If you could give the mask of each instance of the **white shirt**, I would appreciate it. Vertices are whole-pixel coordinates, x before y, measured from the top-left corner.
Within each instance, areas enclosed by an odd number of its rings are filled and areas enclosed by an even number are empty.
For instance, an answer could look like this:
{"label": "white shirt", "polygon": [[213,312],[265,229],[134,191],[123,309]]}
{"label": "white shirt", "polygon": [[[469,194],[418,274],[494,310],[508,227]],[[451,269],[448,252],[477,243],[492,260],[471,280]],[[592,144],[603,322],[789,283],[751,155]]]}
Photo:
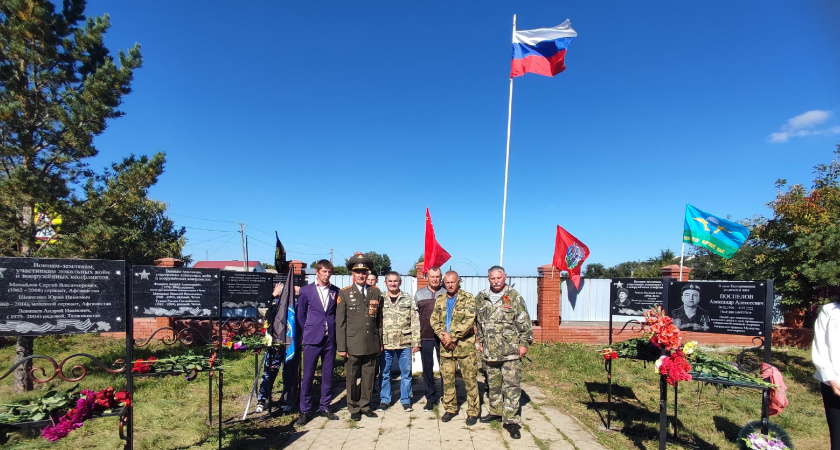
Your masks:
{"label": "white shirt", "polygon": [[[329,299],[329,289],[330,285],[329,283],[325,285],[320,285],[316,280],[315,284],[317,292],[321,301],[324,311],[326,312]],[[328,325],[325,321],[325,334],[328,334]]]}
{"label": "white shirt", "polygon": [[833,302],[823,306],[814,325],[814,340],[812,346],[812,359],[816,367],[815,378],[824,383],[834,380],[840,381],[840,304]]}
{"label": "white shirt", "polygon": [[323,285],[319,284],[316,280],[315,284],[320,300],[325,312],[328,304],[329,296],[329,290],[330,284]]}

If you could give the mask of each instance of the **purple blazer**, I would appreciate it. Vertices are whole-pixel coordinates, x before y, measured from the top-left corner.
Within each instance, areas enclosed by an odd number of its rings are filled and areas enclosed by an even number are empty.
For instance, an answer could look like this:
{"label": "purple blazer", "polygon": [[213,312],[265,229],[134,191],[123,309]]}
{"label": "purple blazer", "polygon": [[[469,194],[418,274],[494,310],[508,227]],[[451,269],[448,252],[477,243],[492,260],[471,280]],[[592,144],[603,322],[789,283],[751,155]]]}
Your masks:
{"label": "purple blazer", "polygon": [[336,336],[335,325],[336,301],[338,297],[339,289],[331,284],[329,288],[329,297],[326,312],[323,307],[315,283],[304,285],[300,290],[296,315],[298,323],[303,331],[303,337],[302,344],[307,345],[319,345],[324,338],[324,330],[327,329],[329,342],[335,343]]}

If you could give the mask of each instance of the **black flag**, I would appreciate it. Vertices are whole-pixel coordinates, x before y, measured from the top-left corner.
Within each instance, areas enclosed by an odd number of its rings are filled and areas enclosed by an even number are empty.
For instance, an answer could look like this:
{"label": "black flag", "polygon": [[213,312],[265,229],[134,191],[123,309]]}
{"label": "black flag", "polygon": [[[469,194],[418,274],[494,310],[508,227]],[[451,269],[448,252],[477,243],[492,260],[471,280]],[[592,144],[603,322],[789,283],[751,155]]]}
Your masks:
{"label": "black flag", "polygon": [[278,300],[276,308],[276,313],[272,322],[271,329],[271,335],[274,343],[285,343],[288,347],[294,348],[294,341],[296,313],[294,307],[294,273],[291,267],[289,267],[287,278]]}
{"label": "black flag", "polygon": [[282,244],[276,231],[275,232],[276,239],[275,254],[275,269],[279,274],[287,270],[287,265],[286,252]]}

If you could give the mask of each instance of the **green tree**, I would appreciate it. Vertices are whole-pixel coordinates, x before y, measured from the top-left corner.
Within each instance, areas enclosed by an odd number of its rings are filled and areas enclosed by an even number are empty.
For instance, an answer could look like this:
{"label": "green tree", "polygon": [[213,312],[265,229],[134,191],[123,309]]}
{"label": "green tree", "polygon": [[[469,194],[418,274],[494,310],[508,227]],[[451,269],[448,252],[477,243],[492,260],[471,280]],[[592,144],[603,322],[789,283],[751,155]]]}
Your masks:
{"label": "green tree", "polygon": [[407,275],[416,277],[417,275],[417,270],[416,265],[419,263],[424,261],[424,254],[421,254],[417,260],[411,268],[409,270]]}
{"label": "green tree", "polygon": [[803,306],[824,303],[829,297],[836,286],[840,285],[840,265],[836,256],[840,253],[840,162],[836,158],[840,156],[840,143],[834,152],[835,158],[830,163],[815,166],[815,178],[810,190],[799,184],[788,186],[784,179],[777,180],[777,197],[767,205],[773,210],[773,217],[759,222],[754,229],[756,239],[768,250],[755,256],[755,263],[775,275],[775,289],[782,294],[784,303],[795,306]]}
{"label": "green tree", "polygon": [[607,274],[607,269],[603,264],[599,263],[592,263],[586,265],[583,271],[583,277],[588,278],[611,278]]}
{"label": "green tree", "polygon": [[[133,72],[142,62],[139,45],[119,54],[119,68],[104,45],[103,36],[109,26],[108,16],[85,19],[84,12],[86,1],[82,0],[65,0],[59,12],[50,0],[5,0],[0,3],[0,162],[0,255],[29,257],[46,255],[52,241],[36,241],[33,213],[39,207],[53,214],[68,215],[73,202],[71,195],[72,186],[82,183],[91,175],[85,160],[96,155],[93,139],[105,130],[106,120],[122,116],[118,108],[123,96],[129,93]],[[31,383],[26,374],[32,364],[23,364],[15,372],[15,389],[31,389]],[[18,338],[16,361],[32,353],[32,337]]]}
{"label": "green tree", "polygon": [[[380,254],[374,251],[365,252],[365,256],[367,256],[371,259],[373,264],[372,271],[378,275],[381,276],[390,271],[391,271],[391,261],[389,257],[386,253]],[[345,259],[345,266],[348,260],[349,259]]]}
{"label": "green tree", "polygon": [[[334,267],[333,274],[338,275],[347,275],[351,272],[347,269],[346,264],[344,265],[334,265]],[[317,262],[320,260],[314,260],[316,261],[312,261],[309,267],[313,269],[317,269]]]}
{"label": "green tree", "polygon": [[[390,271],[391,271],[391,260],[387,254],[380,254],[374,251],[370,251],[370,252],[363,253],[370,258],[373,264],[372,271],[378,275],[381,276]],[[347,275],[351,273],[346,266],[350,258],[345,258],[343,266],[336,264],[334,268],[334,274],[339,275]],[[310,265],[311,268],[315,268],[318,261],[313,261]]]}
{"label": "green tree", "polygon": [[629,261],[623,262],[608,268],[599,263],[591,263],[586,265],[583,273],[584,277],[591,278],[625,278],[629,277],[644,278],[657,278],[661,276],[661,268],[679,261],[677,257],[670,249],[660,250],[660,254],[645,261]]}
{"label": "green tree", "polygon": [[125,260],[128,265],[152,265],[157,258],[170,257],[184,260],[188,265],[192,258],[181,253],[185,243],[185,231],[183,227],[175,228],[174,222],[165,215],[167,204],[147,198],[148,189],[156,183],[164,168],[165,154],[159,153],[150,158],[130,156],[89,180],[84,189],[84,199],[73,198],[68,213],[64,216],[60,245],[48,246],[44,256],[100,259]]}

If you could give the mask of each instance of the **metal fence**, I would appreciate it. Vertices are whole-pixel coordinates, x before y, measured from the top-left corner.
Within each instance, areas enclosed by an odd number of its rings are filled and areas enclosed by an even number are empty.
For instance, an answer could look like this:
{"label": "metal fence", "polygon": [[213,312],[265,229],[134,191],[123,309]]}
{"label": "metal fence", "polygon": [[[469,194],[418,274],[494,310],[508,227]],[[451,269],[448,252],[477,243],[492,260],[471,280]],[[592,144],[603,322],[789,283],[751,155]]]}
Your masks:
{"label": "metal fence", "polygon": [[610,279],[593,279],[581,278],[581,287],[577,292],[572,285],[572,289],[567,288],[571,282],[566,279],[561,287],[561,316],[563,322],[572,321],[609,321],[609,313]]}
{"label": "metal fence", "polygon": [[[523,277],[511,276],[507,277],[507,283],[521,294],[525,300],[526,308],[532,320],[536,320],[537,304],[537,276],[523,276]],[[489,288],[489,282],[486,276],[461,276],[461,288],[466,291],[476,295],[482,290]],[[403,275],[401,289],[405,292],[413,296],[417,289],[417,278],[412,276]],[[332,284],[340,288],[353,284],[352,275],[333,275],[330,280]],[[384,276],[380,276],[377,286],[381,291],[386,291]],[[307,284],[315,281],[315,275],[306,275]]]}

